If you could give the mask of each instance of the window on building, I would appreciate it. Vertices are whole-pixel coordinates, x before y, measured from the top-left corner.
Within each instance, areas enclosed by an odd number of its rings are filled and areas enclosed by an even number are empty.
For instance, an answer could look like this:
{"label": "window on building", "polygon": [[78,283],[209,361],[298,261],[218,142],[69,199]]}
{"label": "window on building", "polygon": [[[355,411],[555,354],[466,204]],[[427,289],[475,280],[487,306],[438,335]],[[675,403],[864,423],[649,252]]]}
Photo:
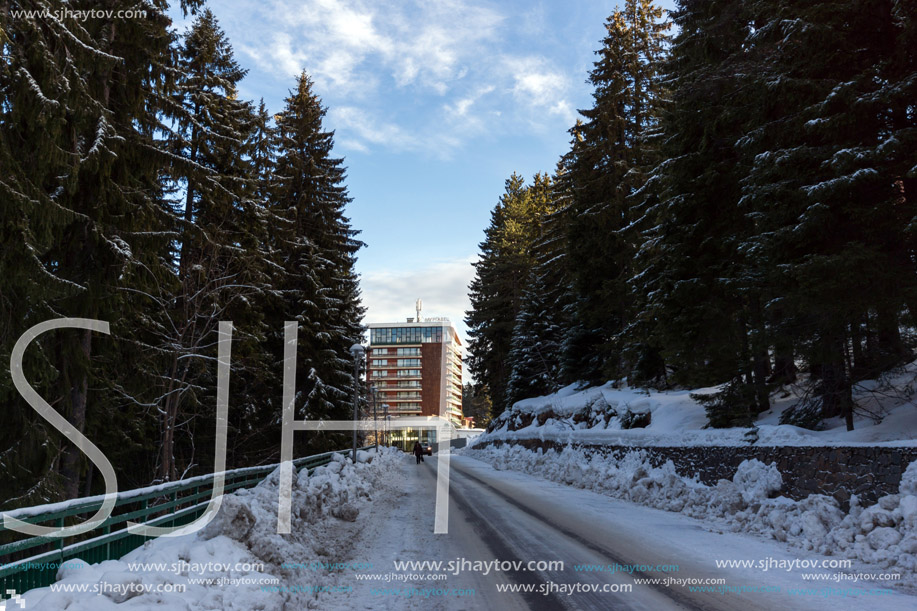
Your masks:
{"label": "window on building", "polygon": [[397,366],[402,367],[420,367],[421,363],[420,359],[397,359]]}
{"label": "window on building", "polygon": [[371,344],[405,344],[428,343],[434,342],[441,343],[443,340],[443,327],[395,327],[391,328],[375,328],[370,331]]}
{"label": "window on building", "polygon": [[397,377],[420,377],[420,370],[416,369],[406,369],[404,370],[397,370]]}

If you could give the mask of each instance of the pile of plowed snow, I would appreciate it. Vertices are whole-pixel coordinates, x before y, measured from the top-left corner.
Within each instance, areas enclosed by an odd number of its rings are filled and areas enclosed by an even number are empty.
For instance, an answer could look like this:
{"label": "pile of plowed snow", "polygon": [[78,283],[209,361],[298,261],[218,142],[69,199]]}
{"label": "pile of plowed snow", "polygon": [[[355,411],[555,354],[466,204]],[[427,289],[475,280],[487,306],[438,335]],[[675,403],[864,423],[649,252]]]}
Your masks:
{"label": "pile of plowed snow", "polygon": [[308,570],[309,564],[333,565],[348,553],[361,506],[366,503],[404,456],[401,452],[390,448],[362,454],[357,465],[338,453],[333,462],[308,474],[305,470],[294,476],[291,535],[277,535],[279,468],[257,486],[225,495],[218,516],[202,530],[192,535],[156,538],[118,560],[89,565],[77,560],[69,562],[58,572],[58,582],[51,587],[31,590],[24,595],[26,609],[66,609],[70,611],[153,608],[174,610],[221,609],[238,611],[321,608],[321,593],[342,591],[336,573]]}
{"label": "pile of plowed snow", "polygon": [[782,486],[782,476],[775,465],[766,465],[755,459],[741,462],[732,480],[720,480],[714,487],[677,475],[671,460],[657,468],[650,465],[642,451],[634,450],[618,461],[598,455],[586,456],[582,450],[568,446],[562,450],[532,451],[518,445],[505,445],[463,450],[464,455],[492,464],[495,468],[520,471],[558,482],[669,511],[681,512],[693,517],[716,521],[735,531],[759,533],[804,549],[827,555],[837,555],[860,561],[872,568],[901,574],[903,580],[892,583],[917,584],[917,462],[911,463],[902,478],[898,494],[881,497],[876,505],[863,508],[853,496],[849,513],[844,514],[835,498],[815,494],[798,501],[781,496],[771,498]]}

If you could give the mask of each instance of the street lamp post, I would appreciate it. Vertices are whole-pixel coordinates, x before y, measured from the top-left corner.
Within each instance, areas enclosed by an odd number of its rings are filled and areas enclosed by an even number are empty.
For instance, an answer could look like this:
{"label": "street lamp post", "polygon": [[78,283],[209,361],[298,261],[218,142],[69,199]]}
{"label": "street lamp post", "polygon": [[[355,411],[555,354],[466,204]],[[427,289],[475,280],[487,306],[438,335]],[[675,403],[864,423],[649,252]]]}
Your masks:
{"label": "street lamp post", "polygon": [[359,365],[365,350],[361,344],[356,343],[351,346],[350,351],[354,358],[353,393],[353,422],[354,424],[352,438],[352,459],[355,466],[357,462],[357,430],[358,414],[359,392],[360,381],[359,380]]}
{"label": "street lamp post", "polygon": [[374,436],[374,441],[378,449],[379,441],[378,436],[377,413],[377,390],[375,384],[371,388],[371,393],[373,409]]}

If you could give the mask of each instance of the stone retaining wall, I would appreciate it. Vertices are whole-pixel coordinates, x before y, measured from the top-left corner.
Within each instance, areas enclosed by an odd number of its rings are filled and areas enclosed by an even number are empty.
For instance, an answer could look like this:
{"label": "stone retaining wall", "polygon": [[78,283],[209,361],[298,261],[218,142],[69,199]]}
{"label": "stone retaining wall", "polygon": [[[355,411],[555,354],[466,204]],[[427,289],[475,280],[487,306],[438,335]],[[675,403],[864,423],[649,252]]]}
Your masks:
{"label": "stone retaining wall", "polygon": [[[845,511],[849,508],[850,495],[856,494],[862,505],[874,504],[880,496],[897,493],[902,474],[910,462],[917,460],[917,448],[871,447],[719,446],[665,447],[640,447],[593,445],[576,445],[587,455],[599,454],[619,458],[628,452],[637,451],[644,452],[649,462],[658,467],[670,459],[679,474],[690,478],[696,474],[701,482],[707,485],[715,485],[719,479],[732,479],[739,464],[745,459],[757,459],[766,464],[775,463],[783,476],[783,495],[798,500],[813,494],[831,495],[838,500]],[[501,446],[505,443],[520,445],[529,449],[561,449],[568,444],[536,439],[516,439],[512,440],[487,440],[474,445],[479,448],[489,445]]]}

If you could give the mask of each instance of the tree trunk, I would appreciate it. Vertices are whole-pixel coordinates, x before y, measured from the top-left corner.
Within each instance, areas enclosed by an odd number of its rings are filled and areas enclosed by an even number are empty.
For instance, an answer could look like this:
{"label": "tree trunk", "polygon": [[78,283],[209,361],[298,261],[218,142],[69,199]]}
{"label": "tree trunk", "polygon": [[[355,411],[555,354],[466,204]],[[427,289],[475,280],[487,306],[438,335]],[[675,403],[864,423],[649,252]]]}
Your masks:
{"label": "tree trunk", "polygon": [[910,317],[910,322],[912,326],[917,327],[917,298],[912,298],[907,301],[907,307]]}
{"label": "tree trunk", "polygon": [[795,382],[797,371],[794,358],[794,346],[792,341],[779,327],[784,321],[783,311],[777,310],[771,314],[770,321],[772,328],[774,359],[774,365],[768,383],[780,385]]}
{"label": "tree trunk", "polygon": [[95,471],[95,465],[90,462],[88,466],[83,489],[83,497],[87,497],[92,496],[92,490],[93,478]]}
{"label": "tree trunk", "polygon": [[749,306],[749,319],[751,326],[748,336],[748,347],[751,359],[750,366],[753,379],[754,407],[755,416],[770,409],[770,404],[767,380],[770,374],[770,365],[768,353],[767,334],[762,308],[760,302],[757,298],[753,298]]}
{"label": "tree trunk", "polygon": [[756,412],[760,414],[769,410],[770,408],[769,394],[766,381],[768,377],[769,362],[766,350],[757,352],[754,358],[753,365],[755,385]]}
{"label": "tree trunk", "polygon": [[[851,372],[858,372],[868,369],[866,362],[866,356],[864,352],[863,340],[864,336],[863,331],[863,326],[860,322],[855,322],[850,325],[850,329],[852,350],[852,363]],[[867,321],[869,319],[864,317]]]}
{"label": "tree trunk", "polygon": [[[80,333],[78,349],[86,366],[77,365],[75,374],[70,374],[65,376],[66,391],[69,395],[69,403],[68,420],[80,433],[84,431],[86,419],[86,411],[88,388],[88,375],[86,371],[90,357],[91,347],[91,331],[83,329]],[[64,482],[64,493],[67,499],[79,498],[79,487],[82,468],[83,452],[68,442],[62,455],[60,471]],[[64,364],[66,370],[72,370],[71,364]]]}
{"label": "tree trunk", "polygon": [[179,389],[183,381],[179,376],[179,365],[177,356],[173,356],[166,396],[161,419],[160,468],[159,476],[162,481],[176,481],[176,467],[174,463],[174,432],[177,420],[181,393]]}
{"label": "tree trunk", "polygon": [[823,406],[823,417],[827,418],[839,416],[844,416],[848,431],[853,429],[852,412],[853,406],[851,382],[845,368],[843,347],[844,335],[836,332],[829,332],[822,338],[822,351],[820,364]]}
{"label": "tree trunk", "polygon": [[865,351],[862,369],[867,370],[872,367],[878,357],[878,345],[875,333],[871,324],[871,317],[867,314],[865,318],[864,330],[865,340]]}
{"label": "tree trunk", "polygon": [[900,336],[897,313],[886,305],[877,309],[877,341],[880,361],[876,364],[880,371],[896,365],[902,361],[906,351]]}
{"label": "tree trunk", "polygon": [[769,380],[773,384],[787,384],[795,381],[797,369],[795,365],[794,357],[792,347],[784,348],[775,347],[774,367],[773,372]]}
{"label": "tree trunk", "polygon": [[[184,216],[185,224],[182,230],[183,236],[179,258],[179,278],[185,280],[191,267],[192,251],[192,240],[190,227],[194,221],[194,206],[195,184],[193,171],[189,171],[187,178]],[[191,162],[197,162],[198,156],[198,141],[197,128],[191,127],[189,158]],[[200,112],[200,104],[194,104],[194,115],[197,116]]]}

